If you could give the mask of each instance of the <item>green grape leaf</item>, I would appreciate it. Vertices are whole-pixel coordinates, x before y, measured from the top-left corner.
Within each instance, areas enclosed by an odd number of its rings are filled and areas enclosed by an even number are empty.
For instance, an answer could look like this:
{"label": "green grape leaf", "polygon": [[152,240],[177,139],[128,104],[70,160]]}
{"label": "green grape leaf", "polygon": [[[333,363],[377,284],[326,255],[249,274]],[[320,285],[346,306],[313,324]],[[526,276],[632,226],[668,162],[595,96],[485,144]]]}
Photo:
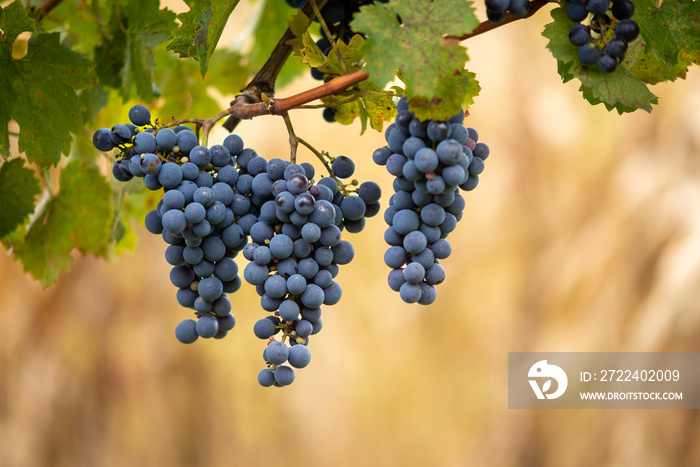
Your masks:
{"label": "green grape leaf", "polygon": [[451,0],[436,0],[429,2],[422,0],[393,0],[387,3],[377,3],[361,7],[351,24],[353,30],[366,34],[368,38],[364,48],[368,71],[375,82],[382,85],[393,79],[398,70],[402,70],[408,99],[417,98],[416,102],[429,102],[431,109],[418,109],[422,117],[429,115],[446,120],[475,96],[469,92],[459,92],[458,88],[467,89],[472,92],[479,87],[468,84],[472,75],[463,70],[468,57],[465,50],[457,40],[444,40],[445,34],[460,35],[471,32],[479,23],[469,2],[455,2]]}
{"label": "green grape leaf", "polygon": [[23,159],[17,158],[5,162],[0,168],[0,237],[4,237],[22,223],[34,211],[35,198],[41,191],[39,181],[31,169],[24,167]]}
{"label": "green grape leaf", "polygon": [[688,69],[691,65],[700,63],[700,51],[695,51],[691,52],[681,51],[678,56],[678,62],[670,68],[667,63],[657,58],[653,52],[646,52],[645,43],[642,39],[638,39],[629,45],[623,64],[631,73],[644,82],[650,84],[655,84],[666,81],[674,81],[679,78],[685,79]]}
{"label": "green grape leaf", "polygon": [[12,49],[15,39],[23,32],[33,32],[35,28],[34,21],[28,17],[21,1],[15,1],[4,8],[0,7],[0,29],[5,32],[0,41],[0,156],[9,157],[10,147],[8,129],[17,97],[10,83],[14,76],[12,68]]}
{"label": "green grape leaf", "polygon": [[205,76],[208,69],[210,59],[216,48],[229,17],[239,2],[239,0],[184,0],[190,10],[176,16],[181,25],[172,31],[173,39],[167,47],[183,57],[192,57],[199,62],[201,75]]}
{"label": "green grape leaf", "polygon": [[640,25],[640,33],[646,43],[646,53],[652,53],[660,60],[666,63],[668,67],[675,67],[679,60],[679,55],[682,51],[691,52],[700,50],[700,2],[687,0],[665,0],[659,5],[656,0],[635,0],[635,14],[633,18]]}
{"label": "green grape leaf", "polygon": [[360,117],[361,127],[361,133],[365,132],[368,124],[377,131],[382,131],[384,122],[396,116],[396,107],[391,96],[385,92],[371,80],[364,80],[356,85],[350,92],[337,96],[329,96],[322,99],[325,104],[336,107],[337,111],[335,118],[337,122],[347,125],[351,124],[356,118]]}
{"label": "green grape leaf", "polygon": [[7,44],[11,45],[22,32],[35,32],[35,23],[33,19],[29,17],[21,1],[17,0],[4,8],[0,7],[0,28],[3,32],[2,37],[2,41],[3,45]]}
{"label": "green grape leaf", "polygon": [[[409,97],[410,108],[419,120],[444,120],[459,113],[463,108],[467,108],[474,103],[474,97],[478,95],[481,89],[475,74],[462,68],[455,68],[452,74],[447,75],[435,83],[435,97],[428,97],[414,93],[411,86],[407,85],[406,93]],[[437,96],[452,96],[446,100]]]}
{"label": "green grape leaf", "polygon": [[[361,61],[363,58],[363,54],[361,50],[365,41],[359,34],[355,34],[347,45],[341,40],[336,40],[336,47],[346,65],[349,72],[355,71],[361,69]],[[319,66],[316,66],[321,72],[336,75],[340,75],[344,74],[339,58],[335,51],[331,50],[326,58],[325,56]]]}
{"label": "green grape leaf", "polygon": [[59,193],[49,202],[46,209],[30,228],[22,244],[15,245],[15,255],[23,264],[25,269],[45,287],[55,281],[61,271],[69,267],[71,260],[71,251],[75,248],[85,254],[104,256],[108,253],[109,237],[113,213],[110,201],[111,191],[104,177],[95,166],[77,160],[69,163],[61,172],[61,185]]}
{"label": "green grape leaf", "polygon": [[170,38],[170,32],[175,26],[175,14],[168,9],[159,9],[159,0],[126,0],[115,3],[111,21],[103,31],[102,44],[94,49],[98,75],[102,83],[119,90],[123,99],[128,100],[134,87],[138,96],[143,99],[152,99],[157,93],[153,86],[153,71],[155,67],[153,49]]}
{"label": "green grape leaf", "polygon": [[63,0],[52,10],[50,15],[43,18],[41,22],[44,31],[54,31],[59,30],[64,31],[65,36],[64,43],[68,43],[72,50],[87,55],[91,55],[96,47],[100,44],[101,32],[103,27],[102,23],[107,24],[110,18],[101,18],[103,13],[110,13],[107,11],[103,12],[104,1],[100,2],[86,2],[82,0]]}
{"label": "green grape leaf", "polygon": [[287,21],[289,28],[293,33],[294,37],[286,42],[292,49],[293,54],[301,58],[301,64],[307,64],[314,68],[322,65],[327,60],[323,53],[312,38],[308,32],[308,28],[310,23],[309,19],[300,9],[298,12]]}
{"label": "green grape leaf", "polygon": [[542,35],[550,40],[547,46],[557,60],[559,72],[564,82],[568,81],[574,77],[578,78],[582,83],[581,90],[584,98],[594,105],[604,103],[608,110],[616,109],[619,113],[630,112],[640,108],[650,113],[653,104],[658,103],[658,99],[647,87],[643,82],[623,66],[619,66],[613,73],[603,73],[597,65],[587,66],[582,64],[578,58],[578,48],[569,42],[568,33],[573,24],[566,16],[564,8],[556,8],[550,13],[555,22],[547,24]]}
{"label": "green grape leaf", "polygon": [[[5,76],[0,82],[0,99],[3,103],[8,101],[7,95],[14,95],[13,104],[9,108],[9,116],[20,125],[19,150],[25,152],[29,161],[45,168],[57,163],[62,153],[69,153],[72,144],[71,132],[79,133],[83,121],[82,108],[75,89],[87,88],[96,82],[91,62],[78,53],[74,52],[59,43],[59,33],[38,35],[30,40],[27,55],[17,61],[7,54],[11,52],[4,47],[0,49],[0,68],[4,69]],[[0,141],[7,139],[7,124],[0,128]],[[3,155],[7,155],[3,147]]]}

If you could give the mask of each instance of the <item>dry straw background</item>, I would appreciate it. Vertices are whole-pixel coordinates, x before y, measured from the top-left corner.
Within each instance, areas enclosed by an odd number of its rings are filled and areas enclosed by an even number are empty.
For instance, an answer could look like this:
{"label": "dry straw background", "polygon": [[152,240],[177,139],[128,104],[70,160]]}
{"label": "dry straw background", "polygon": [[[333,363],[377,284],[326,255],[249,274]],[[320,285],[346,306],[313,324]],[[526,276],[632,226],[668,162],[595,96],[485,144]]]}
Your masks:
{"label": "dry straw background", "polygon": [[[439,288],[438,300],[429,307],[406,305],[386,286],[382,216],[372,218],[363,234],[353,236],[357,258],[338,275],[345,295],[339,304],[324,311],[324,330],[311,342],[312,362],[290,387],[263,389],[256,382],[263,344],[251,334],[254,321],[264,315],[250,286],[233,296],[237,327],[226,339],[185,346],[175,341],[172,329],[187,313],[177,305],[163,256],[164,242],[140,228],[137,249],[112,263],[75,255],[73,268],[45,291],[4,253],[0,262],[0,466],[406,466],[700,466],[700,422],[695,410],[517,411],[507,409],[506,368],[508,351],[698,351],[700,326],[700,74],[696,67],[686,80],[653,88],[662,103],[651,112],[620,116],[582,101],[575,82],[562,85],[540,32],[550,16],[544,10],[534,17],[468,41],[471,68],[484,86],[468,120],[492,150],[479,188],[468,194],[465,216],[451,238],[454,254],[445,263],[448,278]],[[292,113],[297,133],[333,153],[350,155],[358,162],[357,178],[378,180],[388,200],[392,177],[371,163],[370,153],[384,142],[377,132],[358,138],[359,128],[323,124],[319,110]],[[289,153],[282,119],[262,116],[238,128],[247,145],[270,158]],[[279,93],[285,96],[314,84],[307,76]]]}

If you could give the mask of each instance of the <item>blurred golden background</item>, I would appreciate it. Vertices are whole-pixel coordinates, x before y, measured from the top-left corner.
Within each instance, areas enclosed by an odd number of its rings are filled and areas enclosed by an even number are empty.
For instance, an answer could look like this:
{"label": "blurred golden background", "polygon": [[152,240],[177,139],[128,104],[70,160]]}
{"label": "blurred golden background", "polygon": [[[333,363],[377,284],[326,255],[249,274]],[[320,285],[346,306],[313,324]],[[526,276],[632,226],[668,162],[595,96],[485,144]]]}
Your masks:
{"label": "blurred golden background", "polygon": [[[420,466],[700,466],[700,418],[691,410],[596,410],[520,411],[507,409],[507,359],[509,351],[698,351],[700,316],[700,71],[692,69],[687,80],[653,87],[661,102],[652,112],[621,116],[583,102],[576,81],[562,85],[541,32],[550,15],[543,10],[530,20],[517,22],[468,41],[471,67],[484,87],[467,121],[492,149],[478,189],[469,193],[464,217],[450,238],[454,253],[444,264],[448,276],[432,306],[406,305],[386,285],[382,215],[370,219],[364,233],[350,236],[358,252],[352,264],[341,268],[339,278],[344,294],[340,303],[324,311],[324,330],[311,341],[312,362],[288,388],[261,388],[256,380],[264,344],[252,334],[253,323],[265,314],[252,287],[245,285],[233,298],[237,327],[226,339],[184,346],[174,339],[174,327],[188,312],[178,306],[163,255],[165,244],[140,226],[138,247],[113,263],[76,255],[72,269],[45,291],[7,253],[0,256],[0,379],[0,465],[5,466]],[[383,186],[385,208],[391,191],[391,176],[371,162],[371,151],[385,143],[378,132],[359,137],[359,127],[324,124],[320,110],[301,110],[291,113],[297,134],[335,155],[348,154],[358,163],[357,178],[375,180]],[[264,157],[286,157],[289,148],[282,118],[262,117],[241,124],[236,132]],[[282,97],[316,85],[307,75],[279,93]],[[225,130],[212,135],[211,145],[221,141]]]}

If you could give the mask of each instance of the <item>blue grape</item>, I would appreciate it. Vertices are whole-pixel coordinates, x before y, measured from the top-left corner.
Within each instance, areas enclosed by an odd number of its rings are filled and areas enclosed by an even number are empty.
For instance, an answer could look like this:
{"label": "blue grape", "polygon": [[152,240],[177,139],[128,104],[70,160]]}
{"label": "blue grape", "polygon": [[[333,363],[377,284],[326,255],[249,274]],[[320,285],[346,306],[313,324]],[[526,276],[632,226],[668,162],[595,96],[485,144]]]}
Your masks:
{"label": "blue grape", "polygon": [[314,284],[308,284],[306,290],[302,293],[300,297],[301,301],[305,307],[312,308],[318,308],[324,302],[325,296],[322,289],[318,286]]}
{"label": "blue grape", "polygon": [[355,169],[355,165],[353,160],[346,156],[339,156],[332,161],[331,168],[335,175],[340,178],[347,178],[351,177],[354,173]]}
{"label": "blue grape", "polygon": [[289,350],[287,346],[283,343],[278,341],[272,341],[267,347],[265,353],[267,358],[270,363],[277,365],[284,363],[287,359],[289,354]]}
{"label": "blue grape", "polygon": [[197,145],[198,141],[197,136],[191,130],[187,129],[177,133],[177,142],[176,146],[179,148],[180,152],[187,154]]}
{"label": "blue grape", "polygon": [[372,158],[375,163],[379,165],[385,165],[388,159],[393,153],[388,147],[384,147],[378,149],[373,152]]}
{"label": "blue grape", "polygon": [[223,145],[228,151],[232,156],[237,156],[241,154],[244,148],[244,144],[241,138],[238,135],[232,134],[224,138]]}
{"label": "blue grape", "polygon": [[295,374],[293,369],[288,366],[283,365],[278,367],[274,372],[275,381],[282,386],[290,385],[295,379]]}
{"label": "blue grape", "polygon": [[600,56],[599,51],[596,45],[590,44],[585,45],[581,46],[578,53],[579,59],[582,63],[586,65],[590,65],[594,64],[598,61]]}
{"label": "blue grape", "polygon": [[610,0],[588,0],[588,11],[595,15],[604,15],[607,11],[610,5]]}
{"label": "blue grape", "polygon": [[582,21],[588,17],[589,13],[588,9],[586,4],[578,0],[571,0],[567,6],[566,12],[567,16],[570,20],[578,23]]}
{"label": "blue grape", "polygon": [[233,329],[236,323],[235,318],[232,314],[228,313],[221,316],[217,313],[217,318],[219,325],[219,331],[229,331]]}
{"label": "blue grape", "polygon": [[150,133],[142,132],[137,134],[134,138],[133,142],[134,146],[133,145],[134,150],[137,154],[152,153],[156,151],[156,138]]}
{"label": "blue grape", "polygon": [[263,339],[267,339],[275,334],[275,324],[267,319],[260,319],[255,323],[254,328],[254,333],[258,338]]}
{"label": "blue grape", "polygon": [[131,107],[128,113],[129,118],[133,124],[139,126],[143,126],[149,124],[151,116],[150,111],[143,105],[138,104]]}
{"label": "blue grape", "polygon": [[407,303],[414,303],[418,301],[421,297],[421,290],[420,285],[416,284],[411,284],[405,281],[400,287],[400,296],[403,301]]}
{"label": "blue grape", "polygon": [[[572,44],[578,47],[584,46],[589,42],[590,38],[590,29],[586,26],[581,24],[577,24],[572,27],[569,32],[569,39]],[[575,2],[580,5],[582,4]]]}
{"label": "blue grape", "polygon": [[170,274],[170,279],[173,284],[177,287],[181,288],[185,287],[189,287],[192,282],[195,278],[195,274],[189,266],[185,265],[180,265],[172,268]]}
{"label": "blue grape", "polygon": [[115,146],[112,140],[112,131],[107,128],[99,128],[93,135],[93,144],[98,150],[106,152],[112,150]]}
{"label": "blue grape", "polygon": [[342,294],[342,289],[338,283],[333,280],[330,285],[323,289],[324,295],[324,299],[323,304],[328,305],[332,305],[336,304],[340,301]]}
{"label": "blue grape", "polygon": [[199,337],[199,336],[196,330],[196,322],[191,319],[187,319],[182,321],[177,325],[175,329],[175,333],[177,340],[185,344],[189,344],[195,342]]}
{"label": "blue grape", "polygon": [[190,161],[196,165],[201,168],[206,167],[211,161],[212,156],[210,150],[204,146],[198,145],[191,149],[189,153],[189,157]]}
{"label": "blue grape", "polygon": [[617,59],[609,54],[604,54],[600,60],[599,65],[602,71],[606,73],[609,73],[615,70],[618,64]]}
{"label": "blue grape", "polygon": [[161,169],[158,175],[158,180],[163,187],[168,188],[174,188],[178,186],[183,179],[182,169],[175,163],[171,162],[167,162],[161,165]]}
{"label": "blue grape", "polygon": [[420,263],[414,262],[410,262],[406,267],[403,272],[404,277],[406,281],[410,284],[418,284],[424,280],[426,271],[424,267]]}
{"label": "blue grape", "polygon": [[183,252],[184,248],[182,245],[169,245],[165,251],[165,258],[167,262],[171,265],[175,266],[183,264],[184,262]]}
{"label": "blue grape", "polygon": [[282,319],[286,321],[294,321],[298,316],[301,311],[299,305],[295,301],[291,300],[284,300],[279,306],[279,314]]}
{"label": "blue grape", "polygon": [[180,233],[184,231],[187,225],[187,221],[183,212],[178,210],[171,210],[163,214],[162,221],[162,225],[165,230],[172,234],[176,234]]}
{"label": "blue grape", "polygon": [[296,368],[302,368],[306,367],[310,363],[311,357],[311,353],[307,346],[301,345],[295,345],[289,349],[288,361],[290,365]]}
{"label": "blue grape", "polygon": [[161,234],[163,230],[163,226],[162,221],[158,214],[156,210],[153,210],[146,214],[145,221],[145,226],[148,231],[154,234]]}
{"label": "blue grape", "polygon": [[261,386],[266,387],[270,387],[274,385],[275,381],[275,372],[269,368],[265,368],[259,372],[258,377],[258,381]]}
{"label": "blue grape", "polygon": [[190,247],[188,246],[183,249],[183,258],[188,264],[195,265],[201,262],[204,258],[204,254],[201,248],[197,247]]}
{"label": "blue grape", "polygon": [[118,124],[112,127],[110,136],[114,145],[122,145],[131,141],[132,135],[131,131],[128,126],[122,124]]}
{"label": "blue grape", "polygon": [[200,280],[198,287],[198,291],[201,297],[209,301],[214,301],[222,295],[223,291],[223,285],[222,281],[217,278],[212,276]]}
{"label": "blue grape", "polygon": [[174,148],[177,143],[177,135],[172,129],[168,128],[160,128],[155,135],[156,142],[159,150],[169,152]]}
{"label": "blue grape", "polygon": [[205,315],[198,320],[196,324],[196,331],[199,336],[203,338],[211,338],[215,336],[219,330],[219,323],[215,316],[209,315]]}

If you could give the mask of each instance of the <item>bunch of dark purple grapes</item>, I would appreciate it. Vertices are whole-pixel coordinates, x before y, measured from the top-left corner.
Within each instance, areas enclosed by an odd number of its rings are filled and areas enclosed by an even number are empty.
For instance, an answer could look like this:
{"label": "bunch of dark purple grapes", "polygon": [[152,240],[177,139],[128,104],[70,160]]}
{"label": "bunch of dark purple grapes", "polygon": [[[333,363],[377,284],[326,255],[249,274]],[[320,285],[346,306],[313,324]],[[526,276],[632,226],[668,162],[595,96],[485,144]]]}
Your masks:
{"label": "bunch of dark purple grapes", "polygon": [[394,191],[384,215],[388,227],[384,238],[389,247],[384,256],[385,263],[392,269],[388,278],[390,288],[399,293],[402,300],[408,303],[430,304],[437,298],[436,286],[445,279],[445,271],[439,261],[451,255],[451,245],[446,239],[462,217],[465,202],[459,191],[469,191],[475,188],[484,169],[484,161],[489,155],[488,145],[478,141],[478,132],[463,125],[464,111],[446,121],[418,120],[409,108],[405,97],[397,103],[398,113],[394,123],[388,127],[385,134],[388,145],[375,151],[372,158],[378,165],[385,165],[389,173],[395,176]]}
{"label": "bunch of dark purple grapes", "polygon": [[[601,70],[606,73],[613,72],[624,58],[628,48],[628,44],[639,36],[639,25],[631,18],[636,10],[631,0],[572,0],[567,3],[566,9],[567,17],[572,21],[579,23],[570,28],[569,39],[574,46],[580,47],[578,54],[580,62],[586,65],[593,65],[598,63]],[[582,24],[592,14],[589,25]]]}
{"label": "bunch of dark purple grapes", "polygon": [[311,354],[307,346],[310,337],[322,329],[321,307],[337,304],[343,292],[335,279],[341,265],[347,264],[354,258],[354,247],[341,237],[343,230],[354,234],[364,229],[366,219],[379,213],[381,189],[375,182],[341,182],[354,174],[355,164],[347,155],[333,158],[329,168],[333,175],[314,182],[315,170],[310,163],[296,164],[277,158],[268,161],[249,148],[245,148],[242,139],[236,135],[227,136],[221,145],[206,147],[198,144],[198,137],[186,126],[171,128],[153,125],[147,108],[138,104],[129,111],[130,123],[100,129],[92,136],[95,147],[103,151],[120,150],[113,168],[113,176],[124,183],[138,176],[149,190],[164,190],[157,208],[146,214],[145,225],[150,232],[161,235],[168,246],[165,252],[166,261],[172,265],[170,280],[177,288],[177,301],[184,307],[193,309],[195,319],[184,319],[176,326],[175,335],[180,342],[190,344],[201,338],[222,338],[236,325],[228,295],[237,291],[242,283],[235,257],[241,252],[250,263],[245,267],[244,276],[260,295],[262,309],[271,314],[255,323],[254,334],[268,343],[263,354],[266,365],[257,380],[264,386],[286,386],[295,380],[294,369],[309,365]]}

